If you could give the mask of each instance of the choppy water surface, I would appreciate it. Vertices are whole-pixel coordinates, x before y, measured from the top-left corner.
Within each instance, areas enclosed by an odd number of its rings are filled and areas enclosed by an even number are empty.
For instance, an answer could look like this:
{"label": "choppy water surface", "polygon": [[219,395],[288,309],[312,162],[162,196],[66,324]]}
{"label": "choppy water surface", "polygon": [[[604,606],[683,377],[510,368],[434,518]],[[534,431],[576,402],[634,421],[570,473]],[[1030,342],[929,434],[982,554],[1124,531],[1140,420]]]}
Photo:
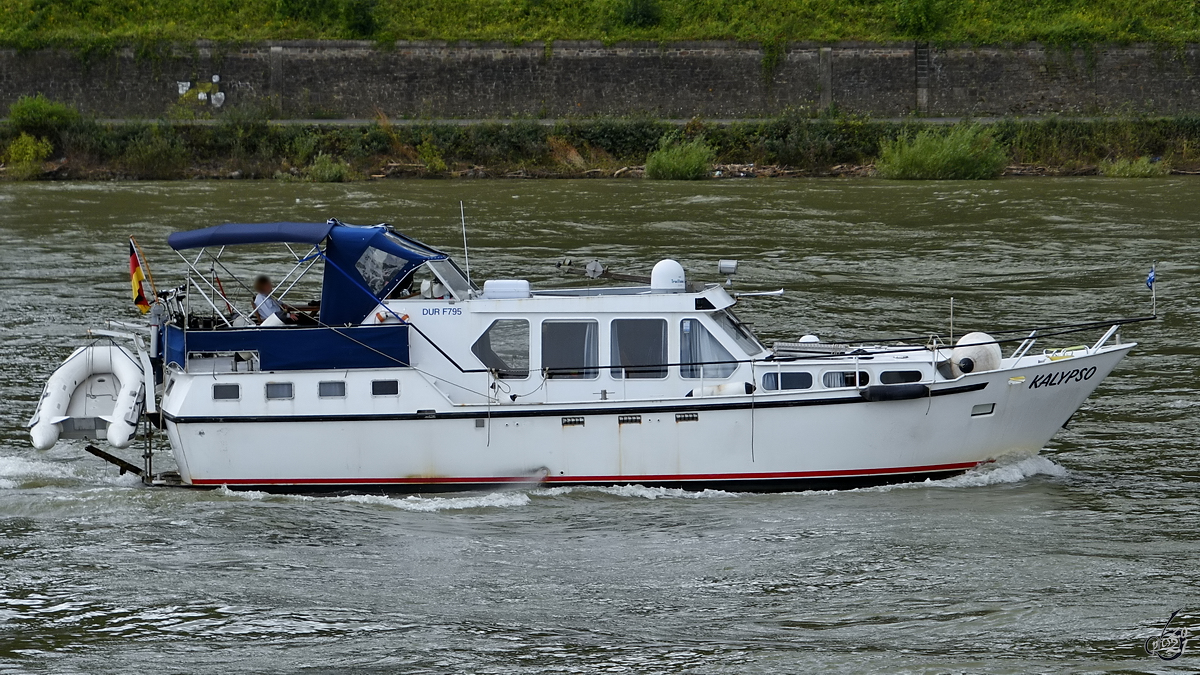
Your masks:
{"label": "choppy water surface", "polygon": [[[972,672],[1200,670],[1200,647],[1170,663],[1144,655],[1141,644],[1178,607],[1188,607],[1200,626],[1197,379],[1198,181],[1035,180],[911,184],[832,180],[659,184],[644,182],[386,182],[330,186],[238,182],[115,184],[0,184],[0,396],[0,672],[479,672],[784,672],[807,671]],[[1150,301],[1143,281],[1149,261],[1160,260],[1159,321],[1123,331],[1141,344],[1040,457],[1000,464],[941,482],[857,491],[761,495],[645,489],[530,489],[479,495],[320,498],[142,488],[67,442],[44,454],[30,449],[24,427],[45,377],[103,317],[135,317],[128,299],[125,236],[138,234],[159,282],[177,281],[182,267],[164,245],[168,232],[228,221],[339,219],[359,223],[389,221],[434,245],[459,250],[458,200],[468,205],[474,275],[561,283],[554,262],[598,258],[618,270],[644,274],[659,257],[676,256],[692,275],[714,279],[717,258],[740,258],[742,289],[787,288],[784,298],[747,300],[740,311],[767,340],[814,332],[831,339],[947,331],[949,296],[955,296],[957,332],[1146,314]],[[276,269],[246,258],[246,269]]]}

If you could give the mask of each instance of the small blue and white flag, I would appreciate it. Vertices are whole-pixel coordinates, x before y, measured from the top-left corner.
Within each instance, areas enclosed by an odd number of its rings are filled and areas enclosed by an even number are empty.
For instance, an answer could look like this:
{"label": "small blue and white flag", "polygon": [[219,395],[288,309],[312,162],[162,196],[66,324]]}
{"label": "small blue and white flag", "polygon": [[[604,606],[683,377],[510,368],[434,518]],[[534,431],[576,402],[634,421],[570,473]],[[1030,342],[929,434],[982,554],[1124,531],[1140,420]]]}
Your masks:
{"label": "small blue and white flag", "polygon": [[1149,289],[1153,290],[1156,279],[1156,271],[1153,265],[1146,279],[1146,284]]}

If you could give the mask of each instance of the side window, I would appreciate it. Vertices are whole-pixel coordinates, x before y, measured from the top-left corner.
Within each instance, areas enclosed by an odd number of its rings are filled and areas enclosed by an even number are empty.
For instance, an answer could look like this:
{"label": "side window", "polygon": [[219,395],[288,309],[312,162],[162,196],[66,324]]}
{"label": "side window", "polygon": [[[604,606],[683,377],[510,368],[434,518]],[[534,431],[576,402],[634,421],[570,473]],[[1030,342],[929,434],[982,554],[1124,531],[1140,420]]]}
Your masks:
{"label": "side window", "polygon": [[406,260],[390,253],[373,247],[368,247],[359,258],[355,266],[357,270],[366,282],[372,292],[377,295],[382,292],[389,281],[407,264]]}
{"label": "side window", "polygon": [[397,396],[399,392],[398,380],[374,380],[372,383],[372,396]]}
{"label": "side window", "polygon": [[293,383],[289,382],[268,382],[265,386],[265,394],[267,399],[289,399],[293,398]]}
{"label": "side window", "polygon": [[593,320],[547,320],[542,322],[541,331],[542,344],[541,355],[541,367],[548,369],[548,378],[553,379],[592,379],[598,377],[598,322]]}
{"label": "side window", "polygon": [[813,386],[813,378],[811,373],[805,372],[780,372],[778,373],[768,373],[763,376],[763,386],[764,390],[795,390],[808,389]]}
{"label": "side window", "polygon": [[497,371],[500,379],[523,379],[528,377],[530,368],[530,330],[528,321],[521,319],[500,319],[493,322],[472,346],[472,351],[484,366]]}
{"label": "side window", "polygon": [[883,384],[896,384],[920,382],[923,378],[921,371],[910,370],[908,371],[886,371],[880,374],[880,382]]}
{"label": "side window", "polygon": [[332,398],[345,397],[346,393],[346,385],[345,381],[320,381],[318,392],[320,398]]}
{"label": "side window", "polygon": [[729,377],[737,367],[734,357],[721,344],[697,319],[683,319],[680,325],[680,373],[683,378],[706,378],[721,379]]}
{"label": "side window", "polygon": [[869,383],[870,378],[868,373],[860,370],[858,374],[857,383],[853,371],[847,372],[826,372],[823,376],[823,383],[825,387],[830,388],[865,386]]}
{"label": "side window", "polygon": [[650,379],[665,378],[667,374],[667,321],[663,319],[614,319],[611,323],[610,334],[612,374],[613,378]]}
{"label": "side window", "polygon": [[213,400],[240,400],[240,385],[236,384],[214,384],[212,388]]}

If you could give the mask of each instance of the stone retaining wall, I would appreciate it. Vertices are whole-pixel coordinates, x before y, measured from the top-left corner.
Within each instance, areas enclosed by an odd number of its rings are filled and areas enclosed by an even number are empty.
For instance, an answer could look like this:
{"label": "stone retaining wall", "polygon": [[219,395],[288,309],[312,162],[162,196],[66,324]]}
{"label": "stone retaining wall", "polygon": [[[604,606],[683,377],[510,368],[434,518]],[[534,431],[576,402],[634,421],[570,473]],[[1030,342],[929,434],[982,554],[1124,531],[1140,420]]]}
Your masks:
{"label": "stone retaining wall", "polygon": [[1144,46],[1107,46],[1071,51],[1031,44],[1008,48],[934,47],[922,44],[792,44],[783,53],[767,57],[759,45],[722,42],[603,45],[597,42],[559,42],[547,45],[397,43],[394,49],[378,50],[372,43],[295,41],[231,48],[201,42],[155,58],[138,58],[132,49],[86,58],[57,49],[23,53],[0,49],[0,110],[23,94],[43,93],[105,118],[161,117],[180,104],[216,114],[244,103],[270,103],[286,118],[366,118],[381,112],[390,117],[475,118],[646,115],[671,118],[736,118],[770,116],[791,107],[821,109],[833,104],[842,110],[886,117],[907,115],[958,116],[1143,113],[1168,115],[1200,111],[1200,48],[1160,49]]}

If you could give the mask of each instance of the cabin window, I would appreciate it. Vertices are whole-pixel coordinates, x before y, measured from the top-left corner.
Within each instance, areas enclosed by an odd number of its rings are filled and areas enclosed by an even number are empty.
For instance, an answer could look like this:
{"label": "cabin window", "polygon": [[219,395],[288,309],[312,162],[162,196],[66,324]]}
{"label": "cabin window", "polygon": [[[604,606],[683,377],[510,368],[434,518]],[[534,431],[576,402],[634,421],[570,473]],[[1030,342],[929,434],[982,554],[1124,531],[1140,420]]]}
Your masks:
{"label": "cabin window", "polygon": [[213,400],[240,400],[240,385],[236,384],[214,384],[212,388],[213,396]]}
{"label": "cabin window", "polygon": [[548,379],[592,379],[598,377],[598,321],[547,320],[542,322],[542,338],[541,363],[542,367],[548,369]]}
{"label": "cabin window", "polygon": [[760,353],[765,349],[744,324],[743,325],[729,309],[714,312],[710,315],[723,330],[733,338],[740,348],[750,355],[755,355]]}
{"label": "cabin window", "polygon": [[320,398],[330,398],[345,397],[346,393],[346,383],[343,381],[321,381],[318,386],[318,393]]}
{"label": "cabin window", "polygon": [[854,371],[843,372],[836,371],[834,372],[826,372],[823,376],[823,383],[826,388],[836,388],[860,386],[866,386],[869,382],[870,378],[868,373],[864,371],[859,371],[856,382]]}
{"label": "cabin window", "polygon": [[265,393],[267,399],[289,399],[293,398],[293,384],[289,382],[270,382],[265,385]]}
{"label": "cabin window", "polygon": [[737,367],[735,359],[725,347],[702,324],[698,319],[683,319],[680,326],[680,373],[683,378],[704,378],[721,379],[729,377]]}
{"label": "cabin window", "polygon": [[372,396],[397,396],[399,392],[398,380],[374,380],[372,383]]}
{"label": "cabin window", "polygon": [[523,319],[500,319],[493,322],[472,346],[472,351],[486,368],[497,371],[499,379],[523,379],[528,377],[530,368],[530,326],[528,321]]}
{"label": "cabin window", "polygon": [[663,378],[667,376],[667,321],[663,319],[613,319],[610,328],[610,341],[611,373],[614,378],[647,379]]}
{"label": "cabin window", "polygon": [[406,266],[408,261],[400,257],[374,247],[368,247],[359,258],[355,266],[367,285],[376,296],[380,295],[390,280]]}
{"label": "cabin window", "polygon": [[905,371],[886,371],[880,374],[880,382],[883,384],[899,384],[920,382],[924,377],[922,371],[910,370]]}
{"label": "cabin window", "polygon": [[813,386],[813,377],[811,373],[807,372],[777,372],[773,373],[766,373],[763,377],[763,388],[770,391],[781,390],[799,390],[808,389]]}

